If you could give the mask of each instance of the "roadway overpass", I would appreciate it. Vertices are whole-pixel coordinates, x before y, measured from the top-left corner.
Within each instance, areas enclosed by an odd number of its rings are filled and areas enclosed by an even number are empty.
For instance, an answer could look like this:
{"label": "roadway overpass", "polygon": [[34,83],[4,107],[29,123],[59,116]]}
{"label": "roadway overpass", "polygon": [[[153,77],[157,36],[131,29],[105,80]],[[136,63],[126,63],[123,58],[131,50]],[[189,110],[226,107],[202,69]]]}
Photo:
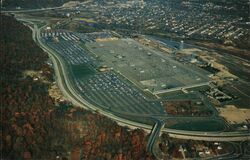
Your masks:
{"label": "roadway overpass", "polygon": [[210,82],[202,82],[204,83],[200,83],[186,86],[180,87],[178,87],[170,89],[161,90],[153,92],[153,94],[158,95],[158,94],[162,94],[171,92],[180,91],[187,89],[196,88],[198,87],[209,86]]}

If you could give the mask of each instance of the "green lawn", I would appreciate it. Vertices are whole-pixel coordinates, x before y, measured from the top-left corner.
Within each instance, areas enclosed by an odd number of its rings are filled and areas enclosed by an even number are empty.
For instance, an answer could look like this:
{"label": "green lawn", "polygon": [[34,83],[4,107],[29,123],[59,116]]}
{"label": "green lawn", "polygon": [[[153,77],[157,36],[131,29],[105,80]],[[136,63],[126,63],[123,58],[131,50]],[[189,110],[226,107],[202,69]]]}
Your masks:
{"label": "green lawn", "polygon": [[81,64],[79,65],[73,65],[71,66],[72,72],[73,73],[75,77],[80,78],[81,78],[91,75],[95,73],[95,71],[86,65],[85,64]]}
{"label": "green lawn", "polygon": [[200,121],[180,122],[169,127],[169,128],[176,129],[184,130],[195,131],[221,131],[225,129],[224,125],[222,121],[210,120],[203,120],[205,121]]}

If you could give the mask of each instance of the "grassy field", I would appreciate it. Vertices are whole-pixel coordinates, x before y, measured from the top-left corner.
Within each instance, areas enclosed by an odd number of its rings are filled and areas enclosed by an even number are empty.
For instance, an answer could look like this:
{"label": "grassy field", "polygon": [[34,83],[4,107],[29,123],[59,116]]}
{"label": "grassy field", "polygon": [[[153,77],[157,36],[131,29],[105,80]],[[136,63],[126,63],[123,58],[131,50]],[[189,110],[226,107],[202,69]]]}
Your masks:
{"label": "grassy field", "polygon": [[196,93],[198,92],[188,93],[186,94],[181,91],[173,91],[175,92],[171,92],[160,94],[159,97],[163,100],[176,100],[191,99],[198,99],[201,97]]}
{"label": "grassy field", "polygon": [[72,65],[71,67],[73,75],[78,78],[82,78],[93,74],[95,73],[95,71],[87,66],[88,65],[82,64],[80,65]]}
{"label": "grassy field", "polygon": [[75,18],[74,20],[80,21],[84,21],[90,23],[96,23],[96,21],[92,19],[88,18]]}
{"label": "grassy field", "polygon": [[222,121],[214,120],[204,120],[200,121],[181,121],[169,126],[168,127],[172,129],[186,130],[193,131],[221,131],[225,129],[224,123]]}

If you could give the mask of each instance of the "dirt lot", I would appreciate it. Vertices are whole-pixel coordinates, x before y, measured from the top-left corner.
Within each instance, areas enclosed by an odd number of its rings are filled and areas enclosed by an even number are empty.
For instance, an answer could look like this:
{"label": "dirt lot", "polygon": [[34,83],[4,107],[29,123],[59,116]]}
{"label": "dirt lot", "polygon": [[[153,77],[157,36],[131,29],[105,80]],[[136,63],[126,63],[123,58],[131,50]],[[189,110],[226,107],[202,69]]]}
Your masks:
{"label": "dirt lot", "polygon": [[220,116],[224,117],[229,123],[234,124],[244,123],[248,122],[246,121],[247,119],[250,120],[250,109],[240,109],[236,107],[233,105],[227,105],[229,106],[225,106],[225,108],[218,108],[218,110],[220,114]]}
{"label": "dirt lot", "polygon": [[165,102],[164,106],[167,113],[172,114],[170,115],[175,115],[198,116],[208,116],[212,114],[212,111],[207,108],[202,102],[198,101],[193,101],[186,100],[182,101],[171,101]]}
{"label": "dirt lot", "polygon": [[62,93],[56,84],[53,84],[49,89],[49,95],[53,98],[60,101],[65,101],[66,100],[62,94]]}
{"label": "dirt lot", "polygon": [[204,42],[196,42],[197,45],[200,45],[208,48],[222,50],[220,51],[226,52],[235,56],[241,57],[241,58],[245,59],[250,60],[250,55],[248,50],[240,49],[235,47],[222,45],[214,43]]}

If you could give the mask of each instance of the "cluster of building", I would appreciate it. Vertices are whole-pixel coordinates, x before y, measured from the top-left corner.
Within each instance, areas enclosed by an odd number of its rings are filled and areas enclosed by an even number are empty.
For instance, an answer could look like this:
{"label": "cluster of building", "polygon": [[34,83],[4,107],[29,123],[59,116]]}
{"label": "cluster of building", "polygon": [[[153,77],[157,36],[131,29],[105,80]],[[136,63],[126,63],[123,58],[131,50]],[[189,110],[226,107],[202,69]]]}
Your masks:
{"label": "cluster of building", "polygon": [[166,140],[166,135],[164,134],[163,133],[159,143],[159,148],[162,153],[161,154],[161,158],[176,159],[207,159],[211,158],[219,157],[223,155],[229,155],[229,154],[228,150],[232,150],[232,146],[230,143],[220,142],[211,142],[184,140],[180,140],[168,138]]}
{"label": "cluster of building", "polygon": [[213,98],[221,102],[228,101],[228,100],[232,100],[234,98],[221,91],[217,88],[212,88],[206,92],[207,96],[211,98]]}
{"label": "cluster of building", "polygon": [[[240,12],[236,6],[218,5],[210,2],[190,1],[149,1],[146,2],[137,0],[125,1],[120,0],[119,2],[111,1],[107,2],[99,1],[88,1],[81,9],[95,10],[99,12],[96,18],[100,23],[107,24],[115,28],[120,28],[142,32],[146,31],[148,32],[157,30],[175,33],[183,38],[212,39],[229,43],[247,36],[249,33],[249,24],[246,17],[243,17],[239,14],[234,14],[234,11]],[[243,8],[242,13],[246,12]]]}

